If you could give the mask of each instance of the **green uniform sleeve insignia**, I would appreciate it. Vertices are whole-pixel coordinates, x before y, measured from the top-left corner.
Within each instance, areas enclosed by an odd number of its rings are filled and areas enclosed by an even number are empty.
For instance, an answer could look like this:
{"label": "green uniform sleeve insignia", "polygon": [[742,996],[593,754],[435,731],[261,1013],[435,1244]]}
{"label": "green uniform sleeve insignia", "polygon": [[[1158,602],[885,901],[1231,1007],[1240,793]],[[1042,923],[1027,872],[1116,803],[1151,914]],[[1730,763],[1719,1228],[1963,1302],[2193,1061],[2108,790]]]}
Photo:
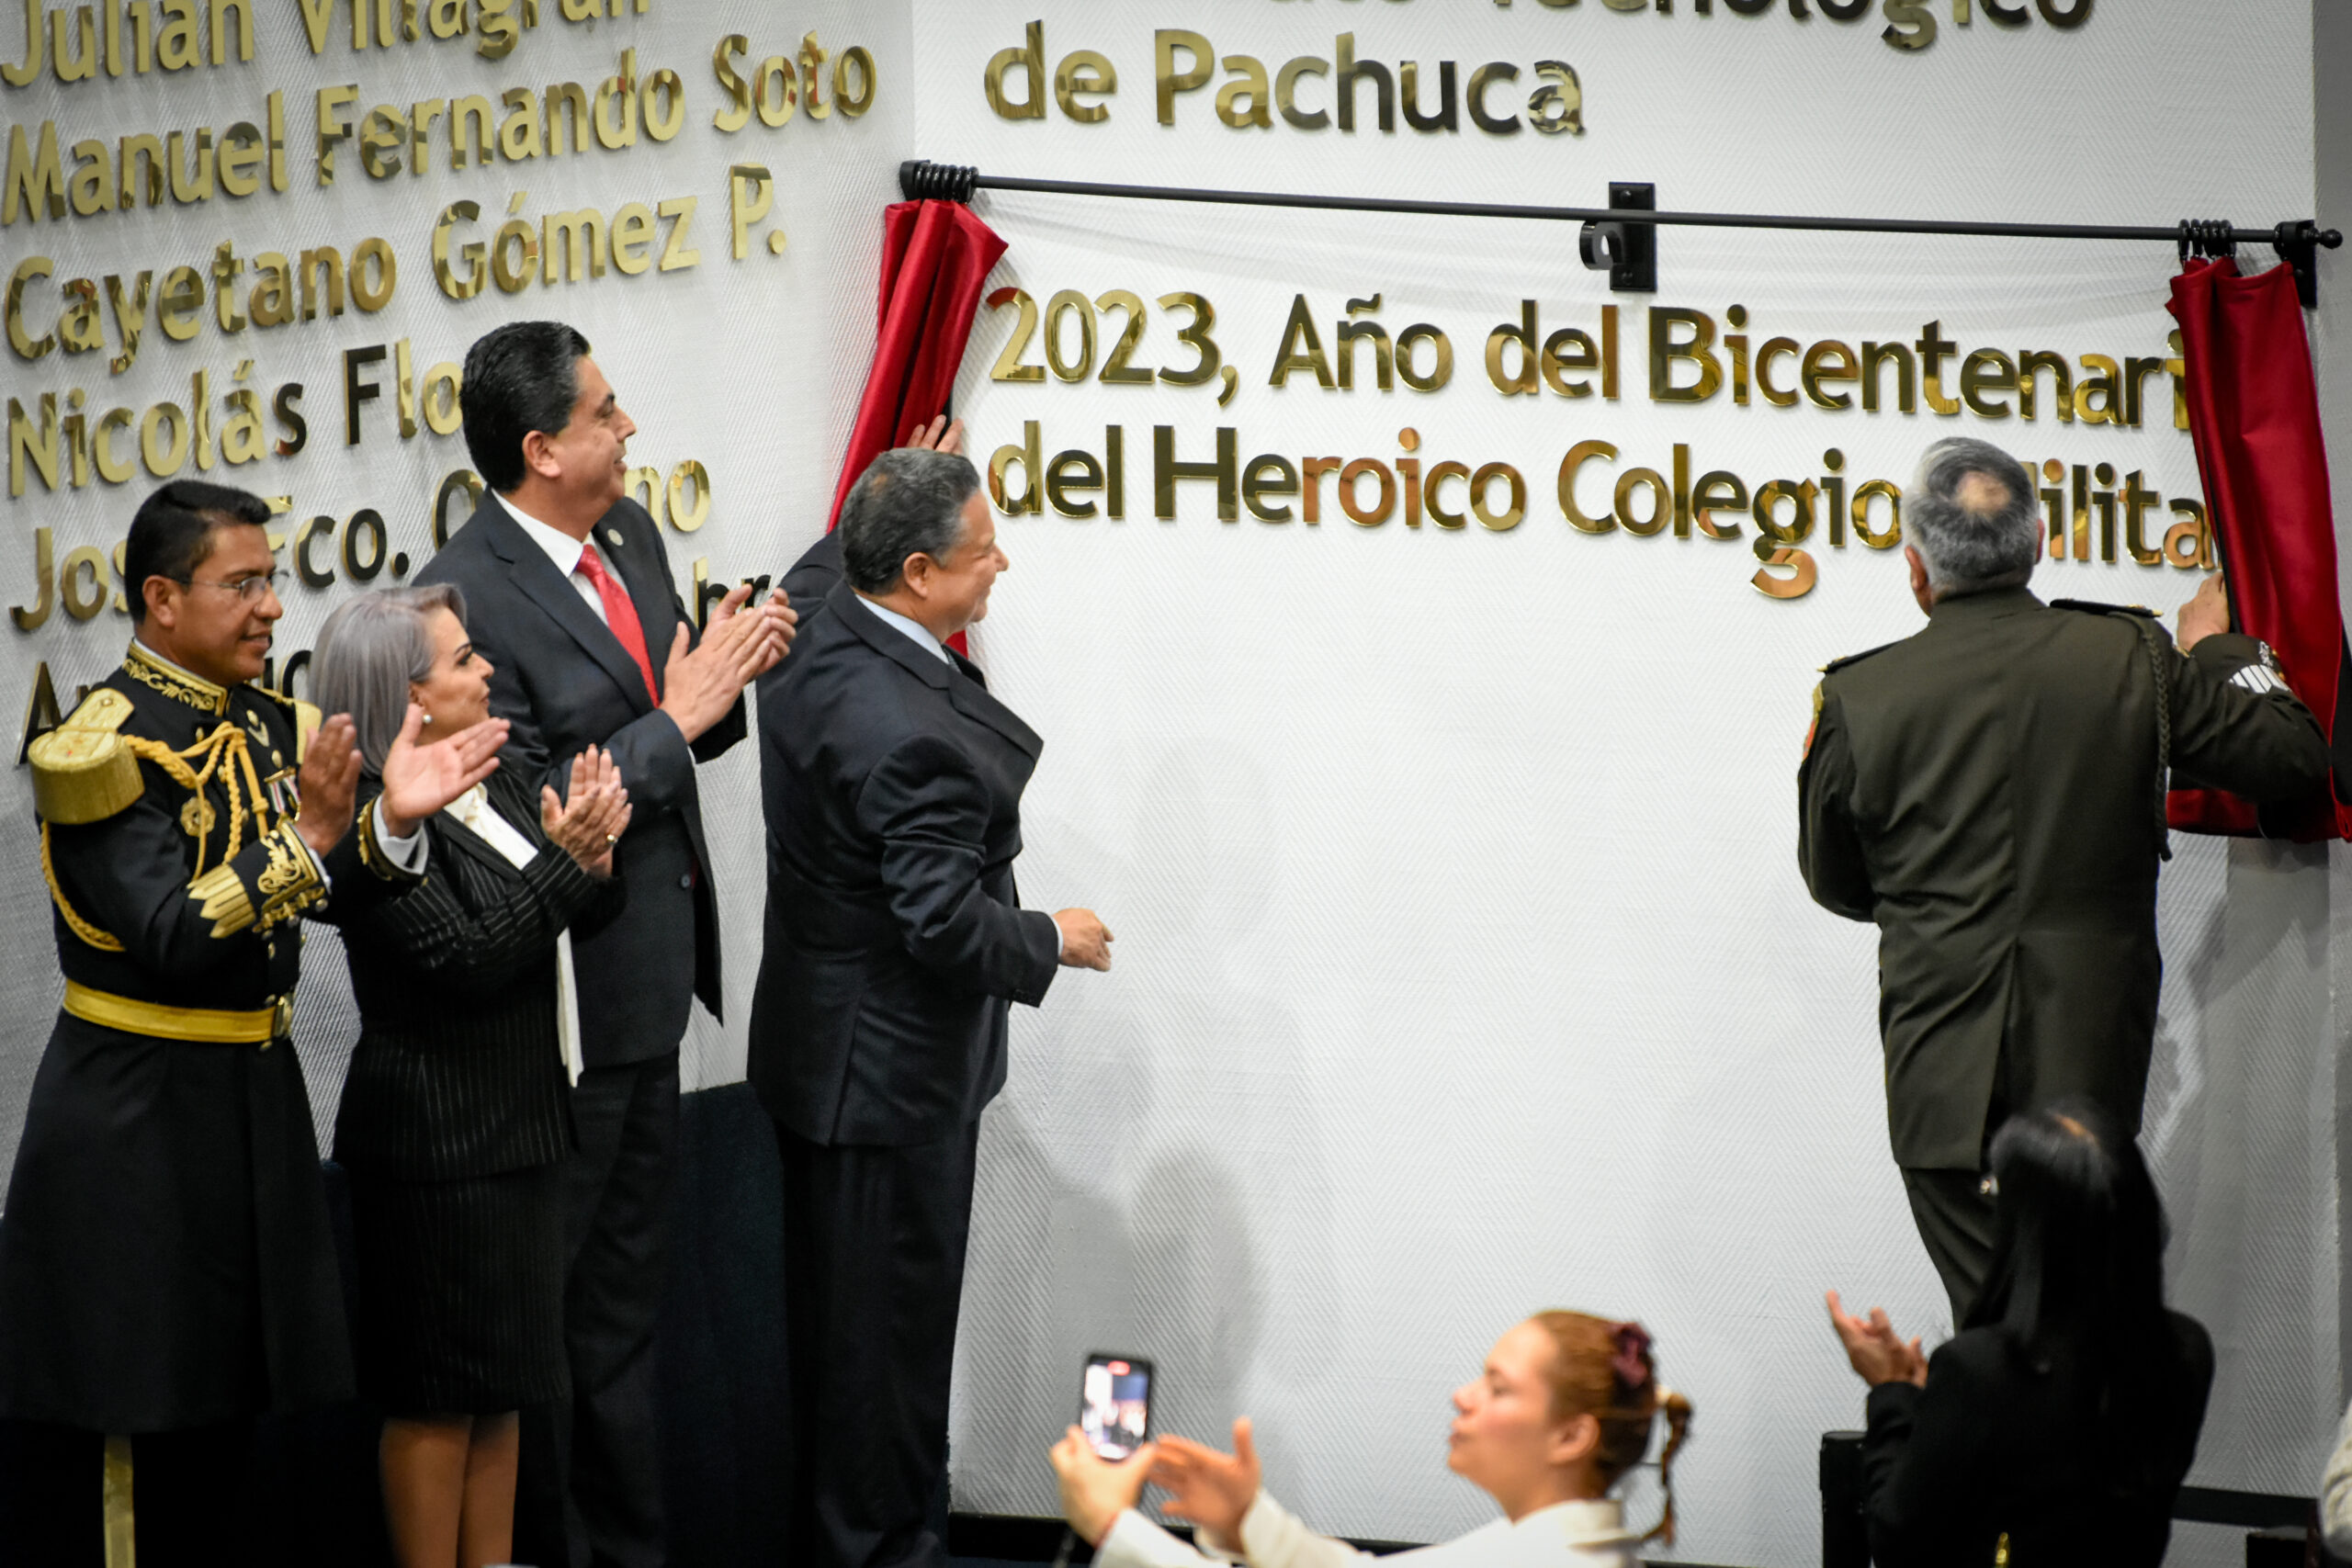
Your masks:
{"label": "green uniform sleeve insignia", "polygon": [[36,810],[46,822],[72,825],[100,821],[121,811],[141,798],[144,786],[135,754],[118,731],[133,712],[129,699],[118,691],[103,687],[93,693],[59,728],[31,742],[28,756],[32,767]]}

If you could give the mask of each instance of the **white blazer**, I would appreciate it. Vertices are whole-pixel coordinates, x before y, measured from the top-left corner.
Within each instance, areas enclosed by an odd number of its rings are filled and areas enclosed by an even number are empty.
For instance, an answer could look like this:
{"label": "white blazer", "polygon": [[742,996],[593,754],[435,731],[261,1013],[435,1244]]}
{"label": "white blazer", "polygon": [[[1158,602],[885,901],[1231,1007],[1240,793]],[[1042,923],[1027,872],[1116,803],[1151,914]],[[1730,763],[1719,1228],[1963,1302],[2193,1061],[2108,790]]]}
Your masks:
{"label": "white blazer", "polygon": [[[1515,1522],[1500,1518],[1459,1539],[1377,1559],[1382,1564],[1411,1562],[1417,1568],[1639,1568],[1636,1534],[1623,1526],[1622,1504],[1613,1498],[1560,1503],[1531,1513]],[[1223,1543],[1209,1541],[1207,1556],[1246,1562],[1250,1568],[1365,1568],[1374,1557],[1337,1540],[1315,1534],[1261,1489],[1242,1522],[1238,1552],[1221,1550]],[[1123,1512],[1095,1552],[1097,1568],[1200,1568],[1205,1556],[1132,1509]]]}

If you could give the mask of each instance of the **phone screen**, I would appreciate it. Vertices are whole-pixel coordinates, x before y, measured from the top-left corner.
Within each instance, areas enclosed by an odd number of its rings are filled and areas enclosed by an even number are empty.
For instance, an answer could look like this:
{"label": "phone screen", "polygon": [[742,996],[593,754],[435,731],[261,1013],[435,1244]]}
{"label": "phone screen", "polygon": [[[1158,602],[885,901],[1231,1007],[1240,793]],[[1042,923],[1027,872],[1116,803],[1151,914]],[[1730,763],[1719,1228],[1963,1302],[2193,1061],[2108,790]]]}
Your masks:
{"label": "phone screen", "polygon": [[1124,1460],[1148,1438],[1150,1428],[1150,1401],[1153,1367],[1148,1359],[1097,1352],[1087,1357],[1082,1376],[1080,1418],[1080,1429],[1098,1453],[1108,1460]]}

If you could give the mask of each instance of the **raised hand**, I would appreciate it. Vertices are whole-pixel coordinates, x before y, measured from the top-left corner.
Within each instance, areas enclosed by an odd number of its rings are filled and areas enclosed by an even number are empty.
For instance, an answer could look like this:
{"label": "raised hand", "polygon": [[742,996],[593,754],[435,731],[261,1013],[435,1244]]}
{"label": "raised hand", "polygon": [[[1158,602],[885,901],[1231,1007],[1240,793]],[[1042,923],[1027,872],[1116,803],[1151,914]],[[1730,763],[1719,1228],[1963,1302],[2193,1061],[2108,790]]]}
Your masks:
{"label": "raised hand", "polygon": [[362,761],[356,743],[356,727],[347,713],[328,716],[312,738],[298,773],[300,802],[294,828],[308,847],[322,861],[351,826]]}
{"label": "raised hand", "polygon": [[1846,1349],[1852,1368],[1871,1387],[1893,1382],[1906,1382],[1924,1387],[1928,1373],[1927,1360],[1917,1336],[1906,1343],[1896,1334],[1883,1308],[1872,1307],[1866,1320],[1844,1312],[1838,1292],[1830,1291],[1826,1298],[1833,1327]]}
{"label": "raised hand", "polygon": [[610,754],[592,746],[574,758],[571,767],[568,802],[547,785],[541,791],[542,825],[550,841],[571,856],[583,870],[600,878],[611,875],[614,848],[628,827],[632,812],[617,767]]}
{"label": "raised hand", "polygon": [[2216,571],[2203,580],[2192,599],[2181,605],[2178,614],[2178,634],[2175,641],[2183,651],[2187,651],[2206,636],[2228,632],[2230,626],[2231,615],[2224,573]]}
{"label": "raised hand", "polygon": [[1171,1495],[1162,1513],[1190,1521],[1229,1548],[1239,1544],[1241,1525],[1261,1489],[1261,1464],[1255,1452],[1251,1420],[1247,1416],[1235,1420],[1232,1430],[1235,1451],[1227,1455],[1184,1438],[1172,1436],[1160,1439],[1150,1480]]}
{"label": "raised hand", "polygon": [[421,747],[417,744],[424,716],[422,706],[409,704],[401,728],[387,752],[382,771],[383,793],[379,799],[384,829],[392,838],[406,838],[422,820],[435,814],[497,769],[497,753],[506,741],[510,721],[494,717]]}
{"label": "raised hand", "polygon": [[945,414],[933,418],[927,424],[918,424],[912,428],[903,445],[912,448],[933,449],[951,455],[960,455],[964,448],[965,426],[960,419],[950,422]]}

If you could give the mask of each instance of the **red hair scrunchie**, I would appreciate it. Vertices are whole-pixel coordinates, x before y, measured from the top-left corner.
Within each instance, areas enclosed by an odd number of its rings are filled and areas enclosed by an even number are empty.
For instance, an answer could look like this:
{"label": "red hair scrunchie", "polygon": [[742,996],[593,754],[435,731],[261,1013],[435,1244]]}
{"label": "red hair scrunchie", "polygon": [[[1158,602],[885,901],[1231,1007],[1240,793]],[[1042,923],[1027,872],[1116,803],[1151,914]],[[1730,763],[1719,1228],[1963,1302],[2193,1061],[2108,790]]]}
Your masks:
{"label": "red hair scrunchie", "polygon": [[1613,1332],[1615,1347],[1612,1369],[1621,1384],[1630,1393],[1638,1393],[1650,1383],[1653,1371],[1650,1354],[1651,1336],[1636,1322],[1631,1320],[1617,1325]]}

